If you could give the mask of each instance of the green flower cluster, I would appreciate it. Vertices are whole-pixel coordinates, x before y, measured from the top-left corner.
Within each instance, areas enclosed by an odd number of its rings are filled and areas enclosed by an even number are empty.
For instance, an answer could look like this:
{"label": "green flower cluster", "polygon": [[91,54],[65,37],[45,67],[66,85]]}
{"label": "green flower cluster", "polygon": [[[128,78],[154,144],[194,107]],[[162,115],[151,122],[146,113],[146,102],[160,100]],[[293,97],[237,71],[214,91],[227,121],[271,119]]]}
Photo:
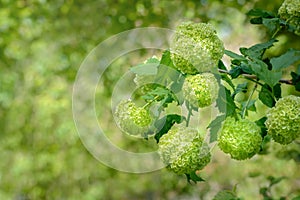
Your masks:
{"label": "green flower cluster", "polygon": [[265,123],[268,130],[268,134],[277,142],[281,144],[288,144],[300,136],[300,97],[295,96],[293,95],[289,95],[278,100],[275,107],[271,108],[267,114],[267,119]]}
{"label": "green flower cluster", "polygon": [[130,100],[122,100],[118,105],[115,112],[115,116],[116,122],[121,129],[130,135],[142,135],[147,132],[152,121],[152,118],[148,110],[144,109],[145,108],[138,107]]}
{"label": "green flower cluster", "polygon": [[217,80],[213,74],[211,73],[201,73],[203,74],[191,75],[186,77],[182,90],[186,100],[194,107],[205,107],[210,105],[216,100],[218,95],[219,87]]}
{"label": "green flower cluster", "polygon": [[279,16],[283,19],[284,19],[292,25],[296,27],[296,29],[295,33],[298,35],[300,35],[300,0],[285,0],[281,6],[278,11]]}
{"label": "green flower cluster", "polygon": [[231,155],[231,158],[238,160],[244,160],[252,157],[259,151],[262,142],[262,138],[260,134],[261,130],[255,123],[247,119],[243,119],[237,120],[232,117],[228,117],[225,121],[219,134],[218,139],[218,145],[223,152]]}
{"label": "green flower cluster", "polygon": [[223,43],[218,37],[215,30],[212,25],[204,23],[198,23],[187,22],[180,24],[177,28],[171,44],[172,59],[174,63],[176,69],[186,74],[195,74],[199,72],[204,72],[213,71],[213,68],[217,69],[217,63],[222,57],[224,53],[224,48]]}
{"label": "green flower cluster", "polygon": [[203,140],[199,132],[195,129],[186,127],[182,125],[177,125],[179,126],[174,126],[169,130],[167,134],[163,135],[158,143],[159,147],[158,153],[159,153],[162,160],[167,166],[167,168],[178,174],[190,174],[190,173],[203,168],[210,162],[211,157],[210,150],[207,144]]}

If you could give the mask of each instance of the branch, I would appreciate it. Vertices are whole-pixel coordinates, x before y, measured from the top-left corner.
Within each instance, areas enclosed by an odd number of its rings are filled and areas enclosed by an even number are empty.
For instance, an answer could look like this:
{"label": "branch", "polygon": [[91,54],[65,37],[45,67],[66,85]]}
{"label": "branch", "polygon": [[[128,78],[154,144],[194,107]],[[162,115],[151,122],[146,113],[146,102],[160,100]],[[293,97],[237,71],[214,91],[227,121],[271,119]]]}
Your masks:
{"label": "branch", "polygon": [[[280,83],[284,83],[289,85],[293,85],[292,80],[280,79],[279,81]],[[244,74],[240,74],[246,78],[253,79],[257,79],[257,76],[256,75]],[[229,74],[230,75],[229,71],[221,69],[219,69],[217,70],[221,73]]]}

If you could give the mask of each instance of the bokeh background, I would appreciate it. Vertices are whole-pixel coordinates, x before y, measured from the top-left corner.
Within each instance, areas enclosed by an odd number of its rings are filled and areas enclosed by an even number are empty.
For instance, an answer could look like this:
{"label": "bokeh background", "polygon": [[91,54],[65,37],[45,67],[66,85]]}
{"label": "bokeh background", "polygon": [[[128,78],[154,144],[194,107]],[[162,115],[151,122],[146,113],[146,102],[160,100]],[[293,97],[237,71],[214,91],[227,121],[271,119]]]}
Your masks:
{"label": "bokeh background", "polygon": [[[277,199],[282,196],[294,197],[300,194],[300,174],[299,170],[300,152],[298,143],[283,147],[272,144],[267,155],[259,155],[248,161],[238,162],[232,160],[215,148],[212,162],[201,173],[206,182],[190,185],[183,176],[178,176],[165,170],[144,174],[129,174],[109,168],[100,163],[85,149],[78,136],[72,116],[72,88],[80,65],[91,50],[102,41],[120,32],[138,27],[147,27],[152,26],[172,29],[181,22],[189,20],[197,22],[210,22],[215,26],[227,49],[237,52],[240,46],[247,47],[261,41],[265,41],[269,36],[263,27],[250,25],[245,13],[254,7],[276,12],[282,2],[281,0],[232,0],[216,1],[212,0],[178,1],[155,0],[147,1],[107,0],[56,0],[52,1],[42,0],[0,0],[0,199],[28,200],[43,199],[125,199],[211,199],[219,190],[236,188],[237,194],[245,199],[263,199],[259,192],[260,188],[268,185],[268,176],[286,178],[272,188],[272,195]],[[114,85],[130,66],[141,62],[155,52],[149,51],[136,52],[113,63],[104,74],[103,88],[96,93],[102,102],[95,102],[100,116],[110,104],[110,99]],[[299,47],[299,38],[286,33],[278,35],[279,43],[267,53],[276,55],[291,47]],[[153,148],[154,141],[139,141],[127,139],[122,140],[123,136],[116,139],[121,147],[131,150],[142,151]],[[112,119],[107,121],[105,126],[111,133],[113,138],[117,130]],[[284,94],[296,92],[285,86]],[[258,104],[259,112],[265,112],[265,107]]]}

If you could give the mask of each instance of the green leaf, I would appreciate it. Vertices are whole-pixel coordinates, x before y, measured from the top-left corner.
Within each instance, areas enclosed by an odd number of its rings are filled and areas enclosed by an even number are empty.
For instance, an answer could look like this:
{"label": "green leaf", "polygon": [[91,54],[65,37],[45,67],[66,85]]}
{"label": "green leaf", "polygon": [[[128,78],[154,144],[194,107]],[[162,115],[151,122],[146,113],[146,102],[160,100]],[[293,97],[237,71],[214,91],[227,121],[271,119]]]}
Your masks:
{"label": "green leaf", "polygon": [[253,74],[253,72],[251,68],[247,62],[242,62],[240,66],[240,67],[244,73],[249,74]]}
{"label": "green leaf", "polygon": [[256,100],[250,100],[249,102],[245,101],[241,103],[242,107],[242,110],[241,112],[243,115],[244,111],[247,116],[248,114],[248,110],[252,111],[256,111],[256,107],[255,104]]}
{"label": "green leaf", "polygon": [[[158,69],[157,74],[154,82],[161,85],[165,86],[169,86],[174,83],[182,82],[182,74],[175,69],[170,55],[170,51],[166,50],[163,54],[159,65],[157,71]],[[179,90],[178,88],[177,90]]]}
{"label": "green leaf", "polygon": [[250,23],[253,24],[262,24],[263,18],[261,17],[258,17],[250,19]]}
{"label": "green leaf", "polygon": [[255,104],[256,100],[250,100],[246,109],[252,111],[256,112],[254,111],[256,111],[256,107]]}
{"label": "green leaf", "polygon": [[262,23],[266,28],[267,26],[267,28],[271,34],[275,33],[277,29],[278,30],[280,27],[280,19],[278,18],[273,18],[271,19],[265,18],[262,19]]}
{"label": "green leaf", "polygon": [[182,74],[178,73],[179,76],[175,76],[178,77],[176,81],[174,81],[172,85],[170,87],[171,91],[175,93],[178,93],[182,91],[182,88],[185,78]]}
{"label": "green leaf", "polygon": [[220,60],[219,60],[218,64],[218,68],[223,70],[227,70],[227,69],[224,63]]}
{"label": "green leaf", "polygon": [[264,137],[263,138],[263,139],[260,150],[258,153],[258,154],[263,155],[268,154],[268,149],[269,145],[268,145],[271,141],[271,136],[266,133],[268,132],[266,132]]}
{"label": "green leaf", "polygon": [[130,68],[130,71],[136,74],[141,75],[153,75],[157,74],[157,69],[159,64],[155,63],[148,63],[144,64],[140,64],[136,66]]}
{"label": "green leaf", "polygon": [[170,92],[167,88],[163,87],[158,87],[156,88],[150,92],[148,93],[154,96],[156,96],[163,97],[169,94]]}
{"label": "green leaf", "polygon": [[259,192],[264,198],[264,200],[273,200],[269,197],[268,192],[268,188],[267,187],[264,187],[260,188]]}
{"label": "green leaf", "polygon": [[231,51],[227,50],[225,50],[225,54],[230,57],[237,60],[245,60],[247,59],[242,56]]}
{"label": "green leaf", "polygon": [[141,96],[142,99],[149,102],[153,101],[157,102],[159,106],[158,107],[157,109],[159,112],[163,110],[163,108],[167,107],[169,103],[173,103],[171,102],[176,101],[178,102],[178,100],[172,91],[171,91],[165,87],[164,87],[159,86],[154,89],[145,94],[146,95]]}
{"label": "green leaf", "polygon": [[181,75],[181,73],[174,69],[168,66],[163,65],[159,65],[158,67],[158,71],[154,82],[158,84],[160,84],[164,86],[168,86],[172,84],[178,80]]}
{"label": "green leaf", "polygon": [[232,68],[229,72],[229,73],[233,80],[234,79],[236,78],[243,73],[242,69],[239,67],[236,67]]}
{"label": "green leaf", "polygon": [[300,82],[300,74],[294,73],[296,72],[291,72],[292,79],[292,83],[295,84],[298,82]]}
{"label": "green leaf", "polygon": [[289,49],[287,52],[278,57],[272,58],[270,61],[272,65],[272,69],[275,70],[280,70],[290,66],[291,65],[297,61],[299,61],[300,59],[300,50]]}
{"label": "green leaf", "polygon": [[160,62],[157,58],[153,57],[152,57],[148,59],[144,62],[145,63],[139,64],[131,68],[130,67],[130,71],[136,74],[141,75],[155,75],[157,72],[157,68]]}
{"label": "green leaf", "polygon": [[184,120],[185,120],[185,117],[180,115],[174,114],[169,114],[156,121],[154,125],[156,128],[155,134],[154,138],[155,138],[157,143],[158,143],[161,137],[168,132],[175,123],[179,124],[180,123]]}
{"label": "green leaf", "polygon": [[239,75],[244,74],[253,74],[253,72],[251,68],[247,62],[248,61],[243,61],[241,62],[236,65],[235,66],[232,62],[232,68],[229,72],[229,73],[232,78],[233,79],[238,77]]}
{"label": "green leaf", "polygon": [[171,58],[171,52],[168,50],[167,50],[163,52],[162,57],[160,63],[162,65],[168,66],[170,67],[174,67],[174,65]]}
{"label": "green leaf", "polygon": [[276,16],[271,12],[259,9],[251,9],[247,14],[247,15],[252,16],[260,17],[265,18],[272,18]]}
{"label": "green leaf", "polygon": [[235,95],[241,92],[245,92],[243,93],[247,92],[248,86],[248,82],[245,82],[241,84],[238,84],[235,90],[232,95],[233,99],[235,96]]}
{"label": "green leaf", "polygon": [[230,90],[224,87],[223,86],[220,90],[219,95],[216,101],[217,102],[217,106],[220,112],[225,113],[226,117],[229,116],[234,115],[235,113],[235,109],[237,108],[231,95]]}
{"label": "green leaf", "polygon": [[210,143],[211,143],[217,140],[218,135],[217,135],[222,125],[222,123],[225,119],[225,115],[219,115],[221,116],[217,116],[214,120],[213,119],[210,123],[207,128],[210,128]]}
{"label": "green leaf", "polygon": [[227,74],[221,74],[221,76],[222,80],[226,81],[233,90],[235,87],[233,83],[231,78],[229,78]]}
{"label": "green leaf", "polygon": [[284,179],[285,179],[287,178],[283,176],[281,177],[276,178],[272,176],[268,176],[267,178],[270,182],[270,187],[274,185],[279,183],[280,182]]}
{"label": "green leaf", "polygon": [[[298,91],[300,91],[300,74],[296,74],[295,72],[291,72],[292,80],[292,84],[296,87],[294,88]],[[300,70],[300,67],[299,68]]]}
{"label": "green leaf", "polygon": [[206,181],[200,177],[194,172],[193,172],[189,174],[185,174],[187,178],[187,180],[190,184],[192,180],[194,183]]}
{"label": "green leaf", "polygon": [[273,46],[274,43],[278,41],[279,40],[273,39],[270,40],[270,41],[263,43],[257,44],[249,48],[240,48],[240,51],[242,54],[251,58],[262,58],[262,56],[265,50]]}
{"label": "green leaf", "polygon": [[155,96],[154,96],[150,94],[146,94],[146,95],[141,96],[141,98],[147,101],[150,101],[155,99]]}
{"label": "green leaf", "polygon": [[277,100],[281,98],[282,97],[281,94],[281,84],[279,83],[277,84],[273,87],[273,92],[274,96]]}
{"label": "green leaf", "polygon": [[272,91],[270,87],[268,85],[264,84],[262,87],[261,91],[259,93],[259,98],[262,102],[263,103],[267,106],[269,107],[273,107],[274,106],[276,102],[272,95]]}
{"label": "green leaf", "polygon": [[[235,87],[230,78],[229,78],[227,73],[221,73],[220,75],[222,80],[226,81],[234,90],[234,86]],[[227,69],[223,62],[220,60],[219,59],[218,66],[219,69],[227,71]]]}
{"label": "green leaf", "polygon": [[144,62],[148,64],[151,63],[160,63],[160,62],[156,57],[152,57],[148,59]]}
{"label": "green leaf", "polygon": [[178,105],[182,105],[183,104],[185,99],[182,91],[179,92],[174,94],[176,100]]}
{"label": "green leaf", "polygon": [[222,190],[224,191],[220,191],[214,196],[213,200],[239,200],[239,199],[232,191],[226,190]]}
{"label": "green leaf", "polygon": [[261,128],[261,136],[264,137],[267,135],[267,129],[265,123],[265,122],[267,119],[267,117],[263,117],[258,120],[254,122]]}
{"label": "green leaf", "polygon": [[269,70],[268,67],[268,65],[262,61],[257,59],[253,59],[252,61],[249,61],[250,66],[254,73],[258,78],[262,80],[270,86],[272,87],[276,85],[278,83],[282,76],[282,72],[280,71]]}

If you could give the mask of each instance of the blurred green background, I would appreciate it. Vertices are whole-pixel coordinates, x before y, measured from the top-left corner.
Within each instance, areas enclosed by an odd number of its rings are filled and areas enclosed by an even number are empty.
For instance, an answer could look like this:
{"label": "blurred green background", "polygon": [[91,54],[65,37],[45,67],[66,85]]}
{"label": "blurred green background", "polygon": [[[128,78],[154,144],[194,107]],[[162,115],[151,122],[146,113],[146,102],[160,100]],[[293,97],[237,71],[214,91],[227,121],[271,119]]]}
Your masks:
{"label": "blurred green background", "polygon": [[[267,185],[266,176],[287,177],[275,187],[273,193],[275,197],[286,196],[292,197],[300,193],[299,148],[296,144],[284,148],[274,145],[272,153],[266,156],[257,156],[250,161],[234,162],[215,148],[213,161],[200,173],[208,182],[189,185],[185,178],[163,170],[146,174],[130,174],[116,171],[101,164],[89,154],[78,137],[72,116],[72,87],[78,70],[82,61],[93,48],[102,41],[120,32],[134,28],[153,26],[173,29],[180,22],[188,20],[207,22],[214,24],[227,49],[237,52],[239,47],[252,45],[269,37],[264,28],[248,24],[245,13],[253,7],[276,11],[281,4],[281,0],[251,1],[241,0],[211,1],[207,0],[183,1],[162,1],[158,0],[144,1],[110,0],[56,0],[52,1],[42,0],[0,0],[0,199],[30,200],[41,199],[150,199],[210,199],[221,189],[231,189],[237,184],[237,194],[246,199],[261,199],[259,188]],[[142,62],[145,57],[150,56],[151,52],[141,52],[141,56],[137,52],[132,60],[122,59],[115,63],[116,67],[110,67],[104,75],[105,90],[97,94],[108,101],[97,105],[101,113],[101,106],[109,105],[111,92],[115,83],[124,72],[134,63]],[[271,53],[277,54],[292,46],[300,45],[293,35],[281,34],[279,45]],[[146,141],[132,141],[124,140],[120,145],[126,147],[143,150],[143,143],[146,150],[149,146]],[[110,128],[113,121],[108,120],[107,127],[112,133],[117,130]]]}

